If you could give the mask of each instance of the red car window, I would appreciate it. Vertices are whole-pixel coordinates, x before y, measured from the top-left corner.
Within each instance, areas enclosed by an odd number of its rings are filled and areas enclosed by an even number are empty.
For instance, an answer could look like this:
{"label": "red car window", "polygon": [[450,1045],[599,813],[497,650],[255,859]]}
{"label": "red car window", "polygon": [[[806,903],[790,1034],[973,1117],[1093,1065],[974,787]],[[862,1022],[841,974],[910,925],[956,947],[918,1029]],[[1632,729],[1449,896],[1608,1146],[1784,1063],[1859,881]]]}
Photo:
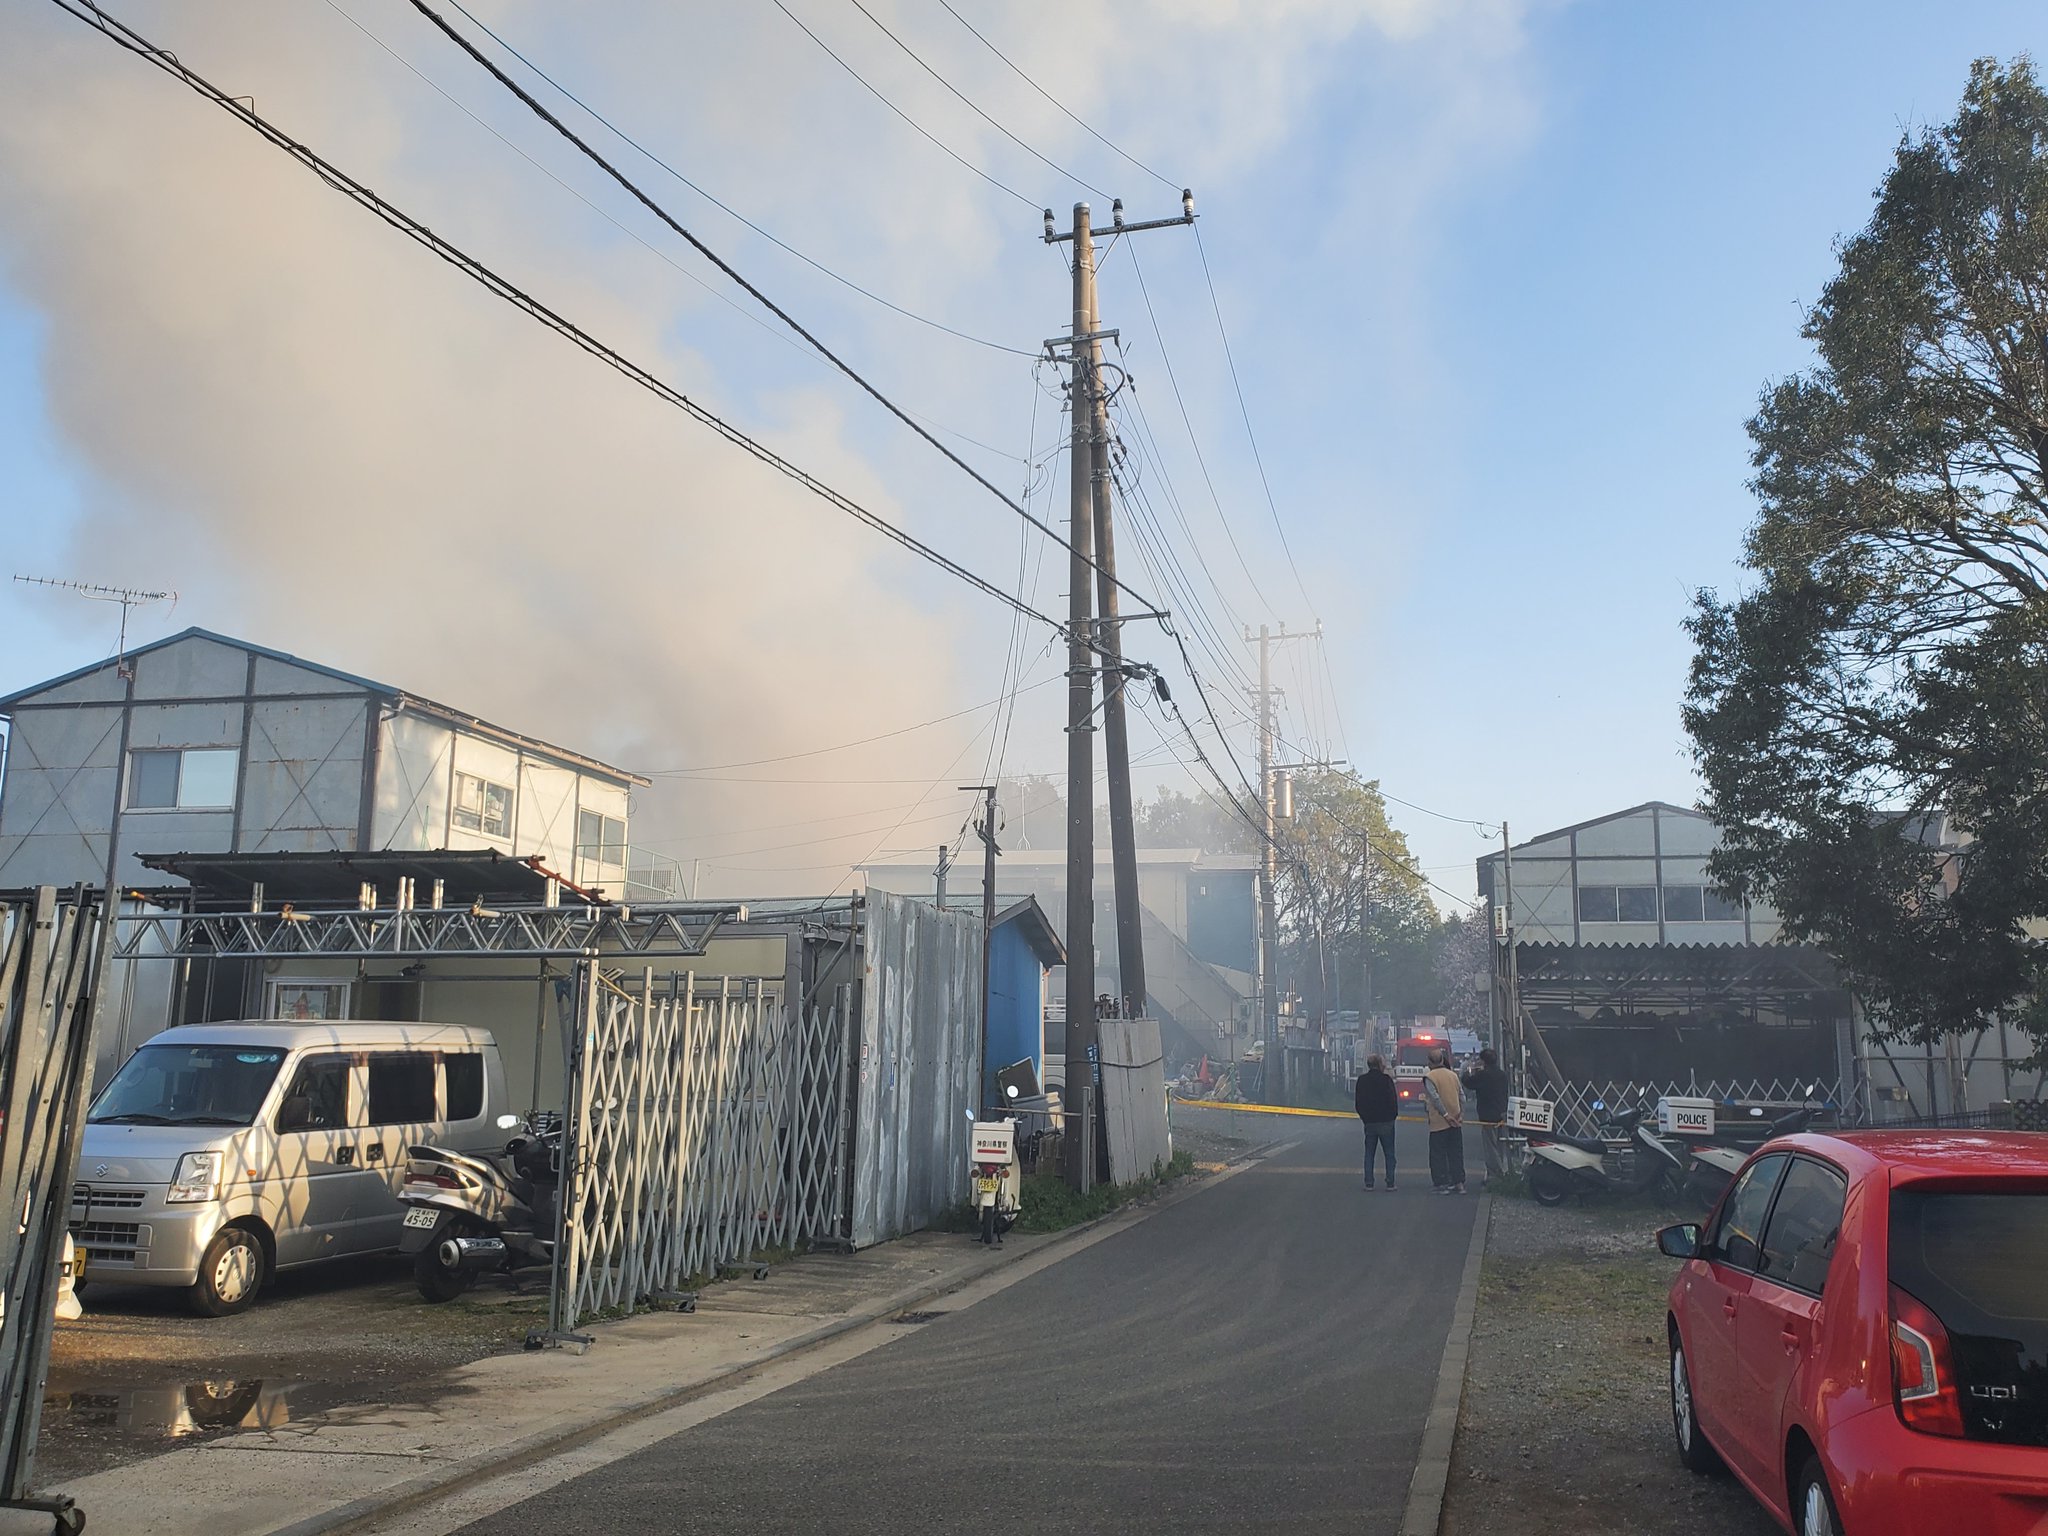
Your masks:
{"label": "red car window", "polygon": [[2048,1396],[2039,1384],[2048,1379],[2048,1204],[2048,1194],[1957,1192],[1922,1187],[1896,1190],[1891,1197],[1890,1277],[1893,1284],[1932,1311],[1947,1334],[1966,1431],[1969,1438],[2048,1447]]}
{"label": "red car window", "polygon": [[1806,1158],[1793,1159],[1781,1182],[1761,1247],[1758,1272],[1781,1284],[1816,1295],[1822,1291],[1838,1235],[1847,1192],[1846,1178],[1834,1169]]}
{"label": "red car window", "polygon": [[1775,1190],[1788,1158],[1776,1153],[1752,1164],[1743,1174],[1724,1205],[1713,1245],[1715,1259],[1751,1271],[1758,1267],[1763,1226]]}

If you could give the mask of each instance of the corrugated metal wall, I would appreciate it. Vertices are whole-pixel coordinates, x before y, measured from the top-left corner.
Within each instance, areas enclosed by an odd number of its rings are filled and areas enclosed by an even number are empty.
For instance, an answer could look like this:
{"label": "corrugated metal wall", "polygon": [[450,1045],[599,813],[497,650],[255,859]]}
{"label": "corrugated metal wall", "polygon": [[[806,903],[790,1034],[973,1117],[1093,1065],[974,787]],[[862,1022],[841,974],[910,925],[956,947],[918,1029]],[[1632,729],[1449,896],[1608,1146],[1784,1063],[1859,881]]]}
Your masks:
{"label": "corrugated metal wall", "polygon": [[900,896],[870,891],[865,900],[851,1236],[861,1248],[918,1229],[966,1196],[968,1135],[976,1105],[982,930],[979,912],[943,911]]}

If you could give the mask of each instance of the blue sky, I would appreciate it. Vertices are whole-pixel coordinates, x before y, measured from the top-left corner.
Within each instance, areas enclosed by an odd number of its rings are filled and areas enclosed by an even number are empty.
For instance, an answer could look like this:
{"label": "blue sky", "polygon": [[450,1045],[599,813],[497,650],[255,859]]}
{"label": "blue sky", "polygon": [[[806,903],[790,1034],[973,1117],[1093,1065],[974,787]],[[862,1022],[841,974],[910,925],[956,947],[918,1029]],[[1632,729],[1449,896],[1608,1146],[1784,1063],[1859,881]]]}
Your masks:
{"label": "blue sky", "polygon": [[[1204,242],[1301,587],[1278,552],[1190,240],[1172,231],[1136,247],[1203,453],[1257,585],[1236,566],[1188,445],[1126,251],[1105,261],[1102,299],[1200,552],[1230,599],[1214,623],[1323,620],[1327,647],[1284,663],[1289,739],[1342,755],[1407,801],[1531,833],[1650,798],[1693,798],[1679,718],[1689,592],[1732,583],[1748,508],[1745,421],[1764,382],[1803,365],[1798,326],[1905,130],[1951,113],[1972,57],[2034,48],[2041,9],[2017,3],[1662,6],[1495,1],[1215,4],[962,10],[1110,136],[1197,191]],[[17,7],[0,90],[0,190],[21,213],[0,234],[0,472],[10,569],[181,590],[179,610],[144,614],[144,636],[196,622],[387,678],[642,767],[698,766],[801,753],[981,704],[998,694],[1009,627],[1003,611],[756,478],[549,338],[537,338],[172,85],[59,16]],[[738,420],[1006,585],[1017,573],[1016,522],[840,383],[688,280],[715,276],[551,142],[393,0],[263,15],[225,1],[123,12],[447,231],[666,367]],[[968,329],[1029,348],[1064,325],[1065,276],[1035,240],[1037,215],[933,154],[772,10],[474,7],[712,189],[857,280]],[[988,764],[988,712],[860,750],[652,795],[639,830],[735,891],[824,888],[862,855],[945,840],[967,776]],[[650,172],[649,186],[913,408],[1016,457],[1044,457],[1059,409],[1027,363],[957,343],[869,307]],[[900,0],[877,13],[996,116],[1148,217],[1178,201],[1059,118],[930,0]],[[838,0],[793,7],[894,98],[995,175],[1064,213],[1077,191],[969,118]],[[106,654],[112,610],[0,587],[1,690]],[[1473,828],[1395,807],[1421,862],[1453,892],[1470,891]],[[1003,761],[1012,771],[1061,767],[1057,687],[1022,702]],[[351,15],[588,200],[576,201],[362,36]],[[1094,29],[1104,65],[1079,77],[1057,70],[1066,26]],[[1241,756],[1249,753],[1223,666],[1198,651]],[[961,446],[1006,487],[1024,483],[1022,463]],[[1064,565],[1048,557],[1034,601],[1059,609]],[[1195,782],[1154,748],[1139,783]],[[1032,681],[1058,670],[1039,636],[1025,649]],[[1059,479],[1033,505],[1064,512]]]}

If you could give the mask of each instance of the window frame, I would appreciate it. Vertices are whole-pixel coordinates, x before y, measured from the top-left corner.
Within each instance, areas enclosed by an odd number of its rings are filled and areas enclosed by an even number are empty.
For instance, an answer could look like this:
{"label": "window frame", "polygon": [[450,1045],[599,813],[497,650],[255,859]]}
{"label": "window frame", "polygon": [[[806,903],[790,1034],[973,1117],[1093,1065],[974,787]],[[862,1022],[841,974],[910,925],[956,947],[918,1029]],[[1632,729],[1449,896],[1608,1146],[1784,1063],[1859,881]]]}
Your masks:
{"label": "window frame", "polygon": [[[352,1130],[358,1125],[357,1109],[361,1108],[355,1086],[357,1057],[354,1053],[323,1051],[302,1056],[293,1067],[291,1076],[272,1113],[270,1125],[273,1134],[281,1136],[329,1133]],[[308,1125],[286,1129],[280,1123],[282,1110],[303,1073],[312,1068],[339,1066],[343,1082],[342,1116],[339,1124],[332,1126]]]}
{"label": "window frame", "polygon": [[[1678,923],[1702,923],[1708,920],[1705,915],[1705,887],[1699,884],[1681,883],[1660,886],[1663,899],[1664,920],[1667,924]],[[1672,908],[1672,896],[1683,892],[1688,899],[1697,899],[1698,912],[1674,912]]]}
{"label": "window frame", "polygon": [[[1790,1154],[1773,1193],[1758,1240],[1759,1266],[1750,1272],[1760,1278],[1803,1295],[1818,1297],[1824,1294],[1826,1275],[1824,1271],[1820,1289],[1795,1283],[1784,1275],[1772,1272],[1763,1262],[1769,1254],[1772,1232],[1786,1184],[1796,1168],[1803,1164],[1822,1170],[1840,1180],[1843,1210],[1845,1214],[1851,1183],[1845,1171],[1826,1160],[1801,1153]],[[1842,1215],[1838,1213],[1835,1235],[1838,1245]],[[1828,1262],[1831,1269],[1833,1254],[1831,1249]]]}
{"label": "window frame", "polygon": [[[121,810],[125,813],[156,814],[233,812],[240,782],[241,748],[233,745],[204,744],[200,745],[132,747],[128,749],[126,771],[123,777]],[[188,778],[186,759],[195,753],[231,759],[225,800],[200,802],[186,800]],[[174,768],[169,803],[143,803],[136,798],[138,769],[144,757],[173,759]]]}
{"label": "window frame", "polygon": [[1775,1161],[1778,1165],[1767,1200],[1758,1220],[1754,1241],[1756,1257],[1761,1258],[1763,1238],[1767,1233],[1779,1186],[1792,1160],[1792,1153],[1772,1152],[1748,1165],[1731,1186],[1716,1215],[1708,1256],[1714,1262],[1753,1276],[1761,1273],[1754,1262],[1740,1263],[1729,1257],[1725,1245],[1727,1226],[1743,1182],[1767,1163]]}
{"label": "window frame", "polygon": [[[439,1057],[438,1087],[440,1119],[450,1125],[482,1118],[487,1109],[488,1083],[483,1051],[443,1051]],[[477,1104],[473,1112],[461,1116],[456,1113],[451,1065],[458,1060],[475,1063]]]}
{"label": "window frame", "polygon": [[[451,788],[450,815],[451,828],[508,843],[512,838],[516,815],[515,793],[513,787],[477,774],[456,768]],[[503,830],[494,830],[490,824],[491,791],[497,791],[503,800]],[[473,811],[464,806],[464,781],[477,787],[476,806]],[[476,819],[473,825],[462,818],[473,815]]]}
{"label": "window frame", "polygon": [[[1617,884],[1615,888],[1617,913],[1616,923],[1652,926],[1658,924],[1661,907],[1660,890],[1659,886],[1637,884],[1623,885]],[[1626,897],[1632,894],[1639,897],[1646,893],[1648,897],[1647,908],[1648,916],[1628,916]]]}
{"label": "window frame", "polygon": [[[1619,887],[1611,883],[1579,884],[1575,889],[1575,914],[1580,924],[1597,923],[1611,924],[1619,921]],[[1589,916],[1586,911],[1586,897],[1589,892],[1604,892],[1611,900],[1602,913],[1610,912],[1614,915],[1593,914]]]}

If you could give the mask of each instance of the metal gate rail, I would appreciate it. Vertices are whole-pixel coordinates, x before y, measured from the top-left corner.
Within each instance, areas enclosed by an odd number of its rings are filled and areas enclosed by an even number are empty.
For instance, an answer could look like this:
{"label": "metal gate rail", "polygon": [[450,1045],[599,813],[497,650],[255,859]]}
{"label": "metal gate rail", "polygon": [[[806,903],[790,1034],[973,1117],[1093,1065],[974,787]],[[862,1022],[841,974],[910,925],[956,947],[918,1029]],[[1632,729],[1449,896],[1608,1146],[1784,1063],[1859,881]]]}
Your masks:
{"label": "metal gate rail", "polygon": [[635,989],[588,963],[579,971],[580,1026],[571,1038],[560,1235],[550,1309],[550,1331],[566,1335],[581,1321],[682,1295],[690,1283],[767,1250],[847,1237],[848,1034],[856,1021],[850,985],[838,988],[829,1008],[804,1008],[782,996],[782,977],[707,981],[679,976],[664,994],[648,969]]}
{"label": "metal gate rail", "polygon": [[90,1087],[96,1005],[105,969],[103,906],[98,894],[82,890],[64,896],[44,886],[29,901],[0,903],[0,1116],[0,1277],[0,1505],[27,1505],[53,1512],[61,1527],[77,1529],[77,1513],[68,1499],[33,1498],[34,1449],[54,1322],[53,1315],[84,1112]]}

